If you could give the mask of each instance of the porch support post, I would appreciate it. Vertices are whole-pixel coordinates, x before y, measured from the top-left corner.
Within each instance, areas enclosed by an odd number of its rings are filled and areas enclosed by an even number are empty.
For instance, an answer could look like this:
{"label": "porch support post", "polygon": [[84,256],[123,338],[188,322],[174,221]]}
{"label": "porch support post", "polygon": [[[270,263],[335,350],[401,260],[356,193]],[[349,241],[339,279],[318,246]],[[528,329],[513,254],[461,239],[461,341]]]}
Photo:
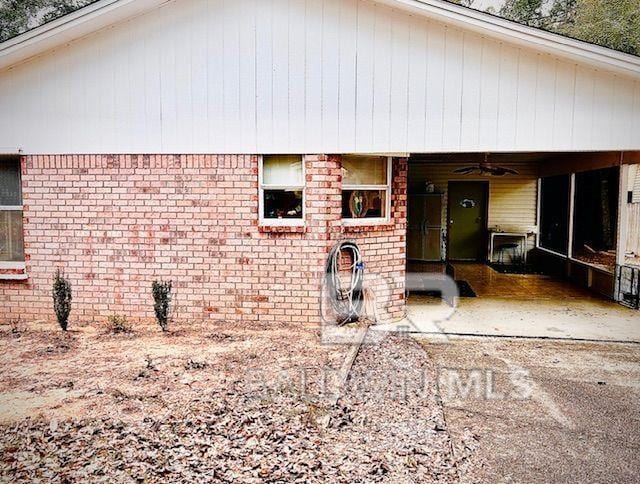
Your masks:
{"label": "porch support post", "polygon": [[629,174],[630,165],[623,164],[620,166],[619,187],[618,223],[616,250],[616,262],[619,266],[624,265],[626,257],[627,247],[626,247],[628,231],[628,203],[627,198]]}
{"label": "porch support post", "polygon": [[575,196],[575,184],[576,174],[571,172],[570,181],[569,206],[569,217],[568,238],[568,242],[567,255],[568,259],[571,259],[573,255],[573,246],[574,224],[574,218]]}
{"label": "porch support post", "polygon": [[541,221],[541,212],[542,182],[542,178],[538,176],[537,183],[537,189],[536,212],[536,228],[535,241],[534,239],[536,249],[540,248]]}

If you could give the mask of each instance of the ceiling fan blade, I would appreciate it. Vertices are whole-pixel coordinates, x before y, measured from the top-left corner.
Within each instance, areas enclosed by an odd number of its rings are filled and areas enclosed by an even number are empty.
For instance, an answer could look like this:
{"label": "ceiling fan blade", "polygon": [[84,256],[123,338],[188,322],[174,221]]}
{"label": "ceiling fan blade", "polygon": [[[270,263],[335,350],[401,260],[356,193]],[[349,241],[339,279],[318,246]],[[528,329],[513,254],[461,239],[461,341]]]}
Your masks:
{"label": "ceiling fan blade", "polygon": [[476,170],[477,168],[478,167],[467,166],[469,167],[465,167],[454,170],[453,173],[460,174],[465,174],[463,175],[469,174]]}
{"label": "ceiling fan blade", "polygon": [[485,166],[484,169],[493,176],[501,177],[509,174],[513,175],[518,173],[517,171],[510,168],[505,167],[501,166],[494,165],[490,166]]}

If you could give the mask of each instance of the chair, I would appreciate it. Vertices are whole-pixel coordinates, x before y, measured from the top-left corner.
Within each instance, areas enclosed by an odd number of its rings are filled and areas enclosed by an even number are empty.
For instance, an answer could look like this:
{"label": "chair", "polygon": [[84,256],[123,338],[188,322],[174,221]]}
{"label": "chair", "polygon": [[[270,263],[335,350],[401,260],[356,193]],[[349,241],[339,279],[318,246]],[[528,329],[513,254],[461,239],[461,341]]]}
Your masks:
{"label": "chair", "polygon": [[513,264],[514,261],[519,261],[522,259],[522,255],[520,252],[520,244],[516,243],[507,243],[496,246],[496,249],[498,253],[498,264],[505,264],[505,256],[510,250],[510,260]]}

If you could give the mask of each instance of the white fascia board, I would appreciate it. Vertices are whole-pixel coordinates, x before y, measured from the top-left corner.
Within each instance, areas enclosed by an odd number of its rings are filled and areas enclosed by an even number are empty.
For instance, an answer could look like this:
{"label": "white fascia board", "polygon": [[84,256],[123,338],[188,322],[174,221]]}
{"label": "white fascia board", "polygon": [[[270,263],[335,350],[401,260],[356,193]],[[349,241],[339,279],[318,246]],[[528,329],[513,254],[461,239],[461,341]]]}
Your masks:
{"label": "white fascia board", "polygon": [[577,62],[584,63],[606,70],[628,75],[635,77],[640,77],[640,57],[635,56],[592,44],[524,25],[489,14],[440,0],[374,0],[394,8],[401,8],[418,15],[426,16],[435,20],[462,28],[474,31],[480,34],[506,41],[554,55],[569,58]]}
{"label": "white fascia board", "polygon": [[4,69],[29,59],[33,57],[122,21],[135,17],[172,0],[101,0],[88,6],[19,35],[0,44],[0,69]]}
{"label": "white fascia board", "polygon": [[13,147],[6,147],[0,146],[0,157],[5,156],[17,156],[21,155],[23,151],[22,150],[21,148]]}

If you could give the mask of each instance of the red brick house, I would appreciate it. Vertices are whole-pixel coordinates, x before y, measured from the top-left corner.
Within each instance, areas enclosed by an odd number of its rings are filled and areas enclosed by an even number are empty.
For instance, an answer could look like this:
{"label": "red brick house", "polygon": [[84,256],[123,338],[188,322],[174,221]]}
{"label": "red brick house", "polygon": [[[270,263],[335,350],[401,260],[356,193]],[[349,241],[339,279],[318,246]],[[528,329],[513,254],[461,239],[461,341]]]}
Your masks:
{"label": "red brick house", "polygon": [[[447,182],[461,180],[460,167],[477,164],[483,179],[491,152],[516,174],[489,182],[484,234],[492,225],[513,226],[534,236],[523,247],[587,267],[589,285],[603,277],[608,288],[614,275],[581,261],[554,233],[545,238],[540,230],[545,178],[566,175],[575,192],[577,172],[616,169],[616,226],[608,229],[617,243],[613,250],[618,266],[629,256],[627,190],[640,156],[640,59],[519,25],[438,0],[301,0],[272,2],[207,0],[102,0],[0,45],[0,318],[51,318],[50,285],[55,268],[63,268],[74,287],[74,318],[90,320],[118,312],[143,319],[153,317],[149,288],[153,279],[172,279],[177,287],[178,318],[207,320],[316,321],[320,313],[319,293],[327,252],[337,241],[348,239],[359,243],[369,271],[384,279],[379,311],[384,320],[401,319],[405,308],[404,282],[407,253],[407,206],[412,184],[420,191],[429,183],[441,184],[446,197]],[[447,227],[445,202],[435,241],[439,260],[452,259],[454,227]],[[478,258],[489,259],[484,238]]]}

